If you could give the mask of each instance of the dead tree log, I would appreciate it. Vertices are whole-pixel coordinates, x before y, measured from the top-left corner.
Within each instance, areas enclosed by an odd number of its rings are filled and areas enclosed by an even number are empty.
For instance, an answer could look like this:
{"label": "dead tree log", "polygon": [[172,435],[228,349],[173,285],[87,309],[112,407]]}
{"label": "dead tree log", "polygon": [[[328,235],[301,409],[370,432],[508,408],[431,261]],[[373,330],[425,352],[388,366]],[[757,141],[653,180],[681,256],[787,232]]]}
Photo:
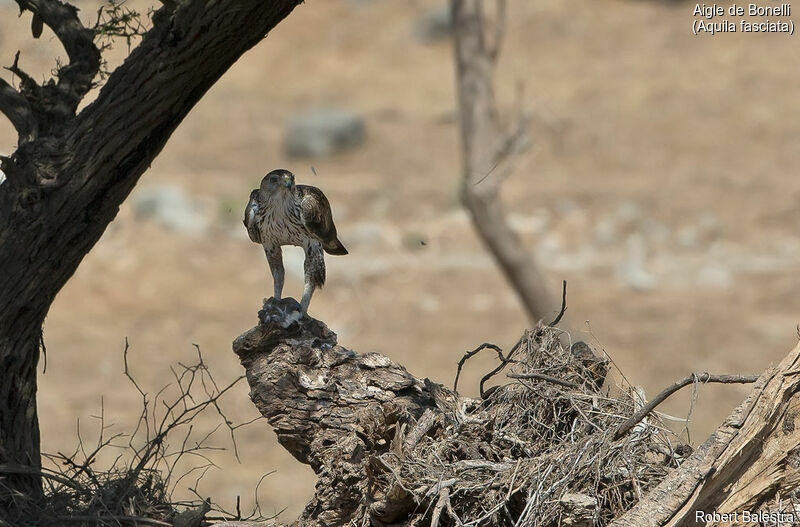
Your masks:
{"label": "dead tree log", "polygon": [[[310,465],[317,475],[316,493],[297,524],[310,527],[342,525],[533,525],[573,518],[575,526],[592,516],[607,523],[616,511],[623,512],[633,504],[635,492],[647,491],[669,471],[670,455],[652,455],[653,448],[665,450],[662,432],[654,426],[638,433],[636,440],[611,438],[615,428],[636,410],[631,397],[606,398],[600,390],[606,369],[597,367],[600,358],[579,353],[561,345],[559,331],[545,325],[528,332],[515,347],[507,384],[486,391],[484,399],[465,398],[431,381],[413,376],[402,366],[377,353],[359,354],[337,345],[336,336],[320,321],[301,315],[296,300],[269,300],[259,314],[259,324],[236,339],[233,346],[247,372],[251,399],[275,431],[279,442],[301,462]],[[642,469],[636,464],[652,458],[657,460]],[[633,483],[628,475],[635,467],[638,480]]]}
{"label": "dead tree log", "polygon": [[311,318],[298,316],[299,305],[291,298],[276,302],[270,299],[259,313],[259,325],[235,339],[233,347],[246,370],[253,403],[272,426],[280,442],[298,461],[310,465],[318,477],[315,496],[306,507],[300,520],[303,525],[314,526],[346,525],[354,518],[372,517],[387,524],[407,514],[414,505],[400,491],[394,496],[374,495],[371,473],[377,457],[388,451],[403,425],[420,419],[427,409],[436,409],[436,391],[445,391],[411,375],[404,367],[377,353],[359,355],[337,345],[337,336],[322,323]]}

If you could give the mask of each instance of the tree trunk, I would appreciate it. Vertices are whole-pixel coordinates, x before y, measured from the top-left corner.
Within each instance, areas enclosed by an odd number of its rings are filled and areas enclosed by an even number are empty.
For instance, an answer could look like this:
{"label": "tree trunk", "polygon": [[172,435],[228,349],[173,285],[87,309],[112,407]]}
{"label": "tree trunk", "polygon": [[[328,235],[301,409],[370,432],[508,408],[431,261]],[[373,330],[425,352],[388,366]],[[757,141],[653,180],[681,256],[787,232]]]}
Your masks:
{"label": "tree trunk", "polygon": [[[99,53],[93,43],[93,33],[82,26],[72,7],[55,0],[17,0],[21,8],[36,12],[54,31],[69,54],[70,63],[58,71],[58,81],[40,86],[23,73],[20,92],[0,78],[0,109],[12,122],[20,134],[18,150],[10,157],[0,159],[0,167],[8,178],[0,187],[0,403],[0,464],[19,462],[35,469],[39,466],[39,442],[35,400],[38,351],[42,323],[52,301],[117,214],[119,207],[165,144],[167,139],[203,95],[243,53],[262,40],[302,0],[210,0],[185,0],[173,11],[164,6],[153,15],[154,25],[124,63],[111,74],[96,100],[75,116],[76,107],[89,88],[99,68]],[[4,483],[10,492],[28,492],[32,486],[7,478]],[[0,512],[11,503],[0,496]]]}
{"label": "tree trunk", "polygon": [[306,316],[293,320],[291,310],[299,311],[299,305],[291,297],[276,301],[270,298],[259,313],[259,324],[235,339],[233,348],[246,370],[252,401],[273,428],[280,443],[300,462],[310,465],[318,476],[315,496],[307,505],[299,521],[304,527],[324,527],[354,524],[363,525],[367,518],[379,525],[392,523],[407,516],[415,504],[403,492],[393,495],[376,490],[377,456],[388,453],[393,440],[401,436],[400,428],[420,418],[426,410],[437,408],[435,393],[440,387],[411,375],[404,367],[377,353],[357,354],[337,345],[337,336],[321,322]]}
{"label": "tree trunk", "polygon": [[[485,20],[483,0],[451,0],[454,35],[456,74],[460,118],[463,170],[461,190],[462,201],[469,212],[476,230],[518,296],[532,321],[552,318],[558,311],[558,304],[554,301],[534,260],[528,253],[519,238],[507,223],[499,193],[504,167],[498,168],[513,151],[519,136],[502,134],[498,125],[493,93],[492,78],[497,54],[502,38],[502,30],[497,30],[494,43],[488,42],[488,25]],[[496,24],[502,29],[504,11],[501,7]]]}
{"label": "tree trunk", "polygon": [[[0,463],[29,468],[37,472],[41,466],[39,444],[39,434],[36,403],[37,377],[36,369],[39,355],[40,334],[28,332],[8,332],[5,325],[0,331],[0,349],[9,349],[18,350],[19,354],[6,354],[0,357],[0,370],[2,377],[0,384]],[[4,480],[0,478],[0,497],[13,499],[12,491],[36,499],[41,493],[41,484],[38,475],[19,473],[6,475]],[[5,499],[0,499],[0,519],[8,514],[3,507]],[[31,323],[30,327],[37,327]]]}

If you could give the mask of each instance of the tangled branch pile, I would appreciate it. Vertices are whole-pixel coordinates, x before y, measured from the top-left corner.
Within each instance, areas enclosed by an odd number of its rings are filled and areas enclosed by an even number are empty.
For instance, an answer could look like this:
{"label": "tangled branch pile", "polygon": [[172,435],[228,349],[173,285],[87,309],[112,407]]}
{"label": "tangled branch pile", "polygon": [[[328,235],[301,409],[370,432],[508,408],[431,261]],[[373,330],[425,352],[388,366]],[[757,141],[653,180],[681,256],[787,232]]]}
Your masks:
{"label": "tangled branch pile", "polygon": [[[412,448],[391,451],[378,456],[379,467],[385,467],[378,479],[390,494],[404,494],[418,504],[413,524],[423,525],[430,519],[433,525],[604,525],[631,506],[674,467],[686,447],[674,443],[674,437],[655,422],[641,423],[631,434],[614,442],[614,430],[640,407],[635,390],[624,390],[613,398],[601,390],[609,362],[594,356],[583,342],[568,348],[561,344],[558,330],[545,327],[526,332],[518,344],[508,383],[491,391],[483,401],[452,397],[437,403],[443,411],[435,417],[428,431]],[[409,431],[412,438],[419,434],[419,426],[429,427],[424,417]]]}

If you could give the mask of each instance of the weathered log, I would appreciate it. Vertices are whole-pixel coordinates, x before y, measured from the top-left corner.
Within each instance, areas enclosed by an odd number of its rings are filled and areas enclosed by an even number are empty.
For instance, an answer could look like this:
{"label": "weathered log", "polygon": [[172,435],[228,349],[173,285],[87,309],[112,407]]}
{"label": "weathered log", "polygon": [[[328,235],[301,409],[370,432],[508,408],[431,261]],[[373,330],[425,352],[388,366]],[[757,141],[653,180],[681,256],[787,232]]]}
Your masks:
{"label": "weathered log", "polygon": [[[388,523],[408,512],[414,505],[400,488],[393,496],[377,495],[371,489],[372,464],[393,445],[402,444],[402,430],[422,417],[426,410],[436,408],[433,384],[412,376],[404,367],[377,353],[357,354],[338,345],[336,337],[322,322],[300,314],[297,302],[290,298],[277,301],[269,299],[259,313],[259,324],[236,339],[233,346],[247,372],[253,402],[275,431],[279,442],[300,462],[310,465],[318,477],[315,496],[307,505],[299,521],[306,526],[346,525],[351,519],[365,516]],[[448,396],[448,390],[436,386]]]}
{"label": "weathered log", "polygon": [[[316,492],[296,524],[311,527],[354,524],[361,525],[526,525],[542,514],[542,525],[569,520],[577,526],[591,516],[607,520],[632,505],[634,488],[647,490],[669,471],[664,460],[650,456],[651,447],[664,442],[661,433],[654,427],[639,435],[634,445],[626,438],[610,445],[610,432],[635,410],[628,395],[615,400],[600,393],[595,368],[587,368],[586,358],[561,344],[558,331],[546,325],[525,333],[517,345],[509,378],[543,370],[547,379],[561,379],[555,384],[530,377],[497,386],[481,400],[462,397],[431,380],[414,377],[401,365],[377,353],[358,354],[338,345],[336,336],[323,323],[300,313],[300,307],[293,299],[269,300],[259,314],[259,324],[236,339],[233,346],[246,370],[252,401],[277,434],[278,441],[301,462],[310,465],[318,477]],[[576,496],[598,491],[597,506],[591,510],[560,499],[567,491]],[[636,469],[637,481],[634,486],[627,476],[636,464],[647,463],[647,470]]]}

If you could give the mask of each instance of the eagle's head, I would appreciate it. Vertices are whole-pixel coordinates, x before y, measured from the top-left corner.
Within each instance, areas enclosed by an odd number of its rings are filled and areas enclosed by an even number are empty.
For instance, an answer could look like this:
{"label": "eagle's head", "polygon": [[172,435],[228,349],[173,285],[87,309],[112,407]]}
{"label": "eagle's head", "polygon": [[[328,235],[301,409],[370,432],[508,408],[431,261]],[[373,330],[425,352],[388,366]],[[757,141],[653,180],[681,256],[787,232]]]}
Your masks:
{"label": "eagle's head", "polygon": [[290,171],[283,169],[276,169],[264,176],[260,185],[260,193],[263,199],[281,194],[285,196],[292,194],[295,188],[295,180],[294,176]]}

